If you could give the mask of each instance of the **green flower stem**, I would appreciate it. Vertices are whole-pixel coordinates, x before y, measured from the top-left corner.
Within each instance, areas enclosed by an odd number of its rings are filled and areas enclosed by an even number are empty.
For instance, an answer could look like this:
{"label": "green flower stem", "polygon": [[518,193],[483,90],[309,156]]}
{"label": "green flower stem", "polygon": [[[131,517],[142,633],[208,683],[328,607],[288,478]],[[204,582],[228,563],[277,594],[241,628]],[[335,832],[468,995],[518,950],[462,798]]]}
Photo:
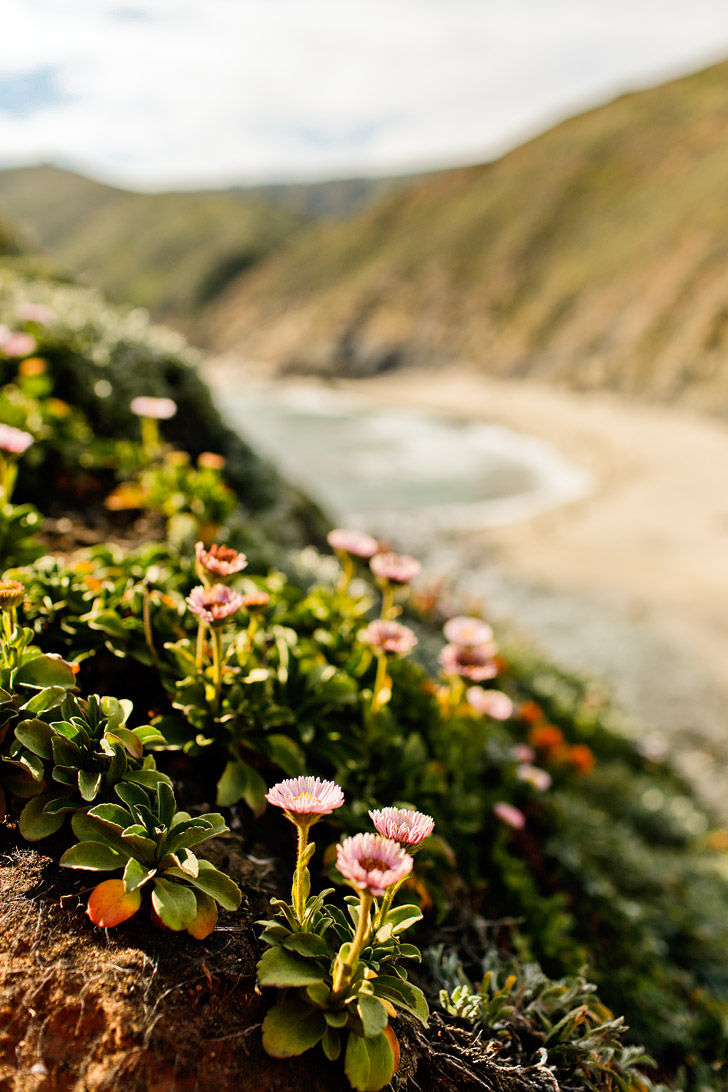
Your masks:
{"label": "green flower stem", "polygon": [[451,712],[455,713],[457,709],[464,699],[465,689],[465,680],[459,675],[453,675],[449,677],[450,679],[450,704]]}
{"label": "green flower stem", "polygon": [[338,1001],[349,986],[361,952],[368,940],[371,930],[370,913],[374,897],[368,892],[360,892],[360,902],[358,922],[356,932],[345,958],[338,953],[334,967],[332,989],[332,1001]]}
{"label": "green flower stem", "polygon": [[17,461],[8,455],[0,455],[0,499],[3,505],[10,503],[17,475]]}
{"label": "green flower stem", "polygon": [[221,698],[223,661],[222,650],[222,627],[214,626],[212,628],[213,648],[213,673],[215,689],[214,705],[215,710],[219,710]]}
{"label": "green flower stem", "polygon": [[408,876],[405,876],[387,890],[382,902],[379,912],[376,917],[374,925],[374,931],[378,930],[383,924],[391,908],[394,897]]}
{"label": "green flower stem", "polygon": [[347,593],[352,580],[355,574],[355,564],[350,555],[343,551],[335,551],[341,565],[341,571],[337,585],[337,592],[342,595]]}
{"label": "green flower stem", "polygon": [[377,669],[372,694],[371,711],[373,715],[377,714],[384,703],[381,699],[380,696],[386,687],[387,681],[387,658],[385,653],[378,649],[374,651],[377,659]]}
{"label": "green flower stem", "polygon": [[159,429],[157,420],[153,418],[141,417],[141,428],[142,446],[147,457],[150,459],[156,458],[159,453],[160,448]]}
{"label": "green flower stem", "polygon": [[292,892],[292,904],[297,921],[303,926],[305,912],[304,877],[306,870],[306,865],[301,863],[308,843],[308,834],[311,823],[303,821],[298,816],[295,821],[297,832],[297,864],[294,876]]}
{"label": "green flower stem", "polygon": [[397,611],[395,606],[394,589],[389,581],[382,581],[380,585],[382,592],[381,619],[385,620],[389,620],[396,617]]}
{"label": "green flower stem", "polygon": [[150,591],[150,585],[146,579],[143,586],[143,620],[145,639],[150,655],[152,666],[158,670],[159,666],[158,659],[154,645],[151,618]]}
{"label": "green flower stem", "polygon": [[196,646],[196,667],[199,674],[202,670],[204,653],[205,634],[206,626],[204,622],[200,621],[198,628]]}

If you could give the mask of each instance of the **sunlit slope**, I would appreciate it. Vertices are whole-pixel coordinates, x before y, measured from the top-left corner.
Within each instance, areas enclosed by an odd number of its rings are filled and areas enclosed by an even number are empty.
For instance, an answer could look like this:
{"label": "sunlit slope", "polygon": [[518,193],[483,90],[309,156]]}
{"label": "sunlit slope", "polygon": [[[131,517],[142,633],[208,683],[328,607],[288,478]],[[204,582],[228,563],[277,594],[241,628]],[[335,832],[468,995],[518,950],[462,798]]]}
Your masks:
{"label": "sunlit slope", "polygon": [[48,166],[0,171],[0,214],[15,224],[30,244],[44,251],[59,270],[101,286],[114,300],[147,307],[157,316],[191,329],[200,311],[229,279],[253,264],[303,223],[303,214],[242,195],[239,191],[150,194],[134,193],[103,185],[78,175]]}
{"label": "sunlit slope", "polygon": [[728,62],[685,79],[625,97],[562,124],[492,164],[447,172],[412,185],[345,224],[318,224],[308,228],[232,287],[214,323],[219,346],[286,368],[362,374],[405,363],[470,361],[498,374],[532,374],[577,386],[611,387],[661,398],[685,397],[728,411]]}

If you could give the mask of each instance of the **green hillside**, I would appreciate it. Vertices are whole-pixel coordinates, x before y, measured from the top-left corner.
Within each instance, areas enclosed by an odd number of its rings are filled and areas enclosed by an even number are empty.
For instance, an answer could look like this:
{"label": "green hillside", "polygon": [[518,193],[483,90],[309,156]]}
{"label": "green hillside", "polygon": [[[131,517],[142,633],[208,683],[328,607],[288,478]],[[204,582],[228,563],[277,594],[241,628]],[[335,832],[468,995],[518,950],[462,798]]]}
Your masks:
{"label": "green hillside", "polygon": [[0,171],[0,213],[15,225],[32,246],[44,251],[59,270],[102,287],[115,301],[148,307],[156,317],[172,322],[192,332],[197,314],[230,278],[252,265],[304,222],[304,213],[246,197],[243,191],[151,194],[131,193],[52,167],[34,167]]}
{"label": "green hillside", "polygon": [[683,398],[728,412],[728,134],[728,62],[649,91],[632,94],[564,123],[494,163],[438,174],[386,198],[347,224],[315,224],[234,284],[209,326],[219,346],[286,369],[361,374],[412,363],[475,362],[496,375],[532,374],[581,387],[608,387],[665,399]]}

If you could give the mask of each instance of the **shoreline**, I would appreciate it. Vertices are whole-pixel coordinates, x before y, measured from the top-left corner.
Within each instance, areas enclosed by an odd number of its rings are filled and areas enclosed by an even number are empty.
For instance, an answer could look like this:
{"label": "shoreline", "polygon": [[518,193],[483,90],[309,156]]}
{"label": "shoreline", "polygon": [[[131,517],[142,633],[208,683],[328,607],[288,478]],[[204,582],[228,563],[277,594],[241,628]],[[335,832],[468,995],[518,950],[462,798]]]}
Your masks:
{"label": "shoreline", "polygon": [[[724,469],[728,464],[728,429],[720,422],[677,407],[636,403],[607,392],[576,393],[529,380],[497,380],[462,366],[441,371],[411,370],[366,379],[326,381],[293,377],[290,384],[323,386],[352,395],[364,406],[423,409],[443,416],[498,424],[547,442],[592,476],[595,488],[587,495],[517,522],[440,536],[425,561],[432,576],[447,574],[456,563],[461,572],[453,587],[465,603],[482,601],[490,615],[531,636],[549,655],[569,667],[607,679],[620,705],[646,725],[651,741],[663,744],[678,767],[723,818],[728,818],[724,787],[728,753],[725,710],[728,705],[728,499]],[[250,373],[231,361],[217,361],[206,370],[213,389],[221,390],[234,374],[236,386]]]}

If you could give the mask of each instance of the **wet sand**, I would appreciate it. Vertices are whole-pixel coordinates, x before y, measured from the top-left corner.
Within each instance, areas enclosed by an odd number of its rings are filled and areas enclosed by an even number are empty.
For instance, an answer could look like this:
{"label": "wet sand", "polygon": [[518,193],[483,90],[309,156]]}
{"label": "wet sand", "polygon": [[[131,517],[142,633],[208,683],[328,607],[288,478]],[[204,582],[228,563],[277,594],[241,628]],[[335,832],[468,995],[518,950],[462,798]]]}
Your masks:
{"label": "wet sand", "polygon": [[[371,404],[427,409],[459,418],[495,422],[548,441],[594,476],[595,489],[589,496],[517,523],[443,537],[433,544],[426,561],[429,573],[449,574],[456,562],[460,571],[455,584],[461,596],[482,602],[489,613],[533,637],[544,649],[566,665],[600,675],[611,684],[620,703],[643,722],[650,737],[659,742],[724,819],[728,815],[728,425],[678,408],[639,404],[609,393],[574,393],[529,381],[497,381],[460,367],[443,371],[404,371],[366,380],[337,381],[336,385]],[[213,384],[224,372],[210,370]]]}

